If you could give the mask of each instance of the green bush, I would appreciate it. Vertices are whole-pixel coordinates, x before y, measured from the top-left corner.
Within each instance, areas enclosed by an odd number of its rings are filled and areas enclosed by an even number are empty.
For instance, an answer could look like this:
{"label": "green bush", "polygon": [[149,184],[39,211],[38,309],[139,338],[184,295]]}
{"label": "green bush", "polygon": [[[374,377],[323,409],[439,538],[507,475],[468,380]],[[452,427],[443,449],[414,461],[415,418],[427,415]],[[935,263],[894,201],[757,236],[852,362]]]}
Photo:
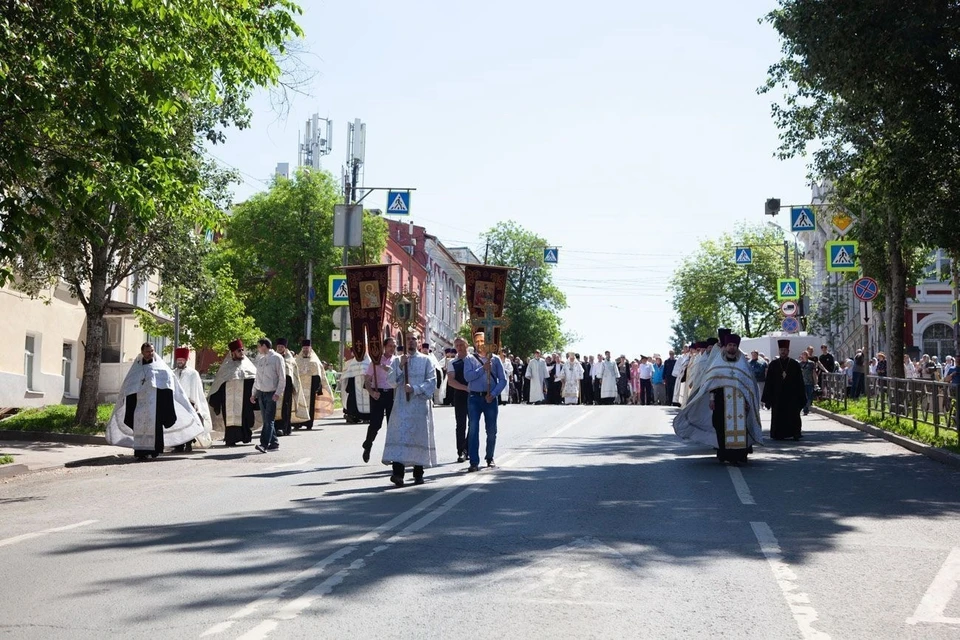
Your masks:
{"label": "green bush", "polygon": [[0,454],[0,465],[11,464],[14,462],[14,458],[12,456],[4,454]]}
{"label": "green bush", "polygon": [[896,418],[888,414],[882,419],[878,411],[874,410],[868,415],[867,410],[866,398],[861,398],[856,400],[848,400],[846,410],[841,402],[829,401],[818,401],[816,405],[827,411],[838,414],[848,416],[860,422],[934,446],[960,454],[960,443],[957,432],[940,427],[938,436],[932,425],[918,423],[915,429],[911,419],[901,417],[898,425]]}
{"label": "green bush", "polygon": [[9,431],[22,431],[52,433],[63,433],[89,435],[98,435],[102,434],[113,410],[114,404],[103,404],[98,407],[97,416],[97,423],[93,425],[81,425],[77,426],[73,424],[76,413],[76,406],[68,405],[55,405],[34,409],[25,409],[14,415],[0,422],[0,430]]}

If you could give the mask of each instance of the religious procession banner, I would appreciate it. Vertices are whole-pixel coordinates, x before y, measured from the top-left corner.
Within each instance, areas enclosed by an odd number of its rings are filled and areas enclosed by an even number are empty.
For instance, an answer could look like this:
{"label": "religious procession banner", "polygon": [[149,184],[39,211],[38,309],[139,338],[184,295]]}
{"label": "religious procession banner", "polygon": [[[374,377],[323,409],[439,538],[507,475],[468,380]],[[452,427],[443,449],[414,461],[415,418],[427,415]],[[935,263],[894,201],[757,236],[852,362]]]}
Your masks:
{"label": "religious procession banner", "polygon": [[386,304],[386,299],[389,286],[389,273],[390,265],[365,265],[346,268],[346,278],[349,300],[349,308],[353,341],[353,350],[358,361],[362,361],[368,351],[373,362],[378,362],[383,353],[382,334]]}
{"label": "religious procession banner", "polygon": [[[503,316],[509,267],[485,265],[464,264],[466,300],[474,335],[483,331],[485,346],[494,352],[499,351],[502,330],[508,325]],[[481,345],[475,345],[480,349]]]}

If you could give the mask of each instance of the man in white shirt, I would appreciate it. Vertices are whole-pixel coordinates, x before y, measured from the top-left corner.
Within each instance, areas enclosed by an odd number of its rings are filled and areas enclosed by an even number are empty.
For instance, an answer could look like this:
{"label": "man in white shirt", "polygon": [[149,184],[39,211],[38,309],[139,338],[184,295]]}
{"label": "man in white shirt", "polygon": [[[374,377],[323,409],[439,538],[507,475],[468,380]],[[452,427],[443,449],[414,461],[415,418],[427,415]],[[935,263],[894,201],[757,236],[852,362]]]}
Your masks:
{"label": "man in white shirt", "polygon": [[641,405],[650,405],[654,404],[653,389],[652,383],[653,367],[649,358],[645,356],[641,356],[639,371],[640,385],[641,383],[640,402]]}
{"label": "man in white shirt", "polygon": [[274,422],[277,402],[283,397],[286,383],[286,369],[283,357],[272,348],[272,342],[266,338],[258,340],[258,351],[260,355],[256,362],[256,374],[254,384],[254,395],[249,399],[252,404],[259,404],[262,422],[260,444],[256,446],[257,451],[263,453],[279,449],[279,442],[276,436]]}

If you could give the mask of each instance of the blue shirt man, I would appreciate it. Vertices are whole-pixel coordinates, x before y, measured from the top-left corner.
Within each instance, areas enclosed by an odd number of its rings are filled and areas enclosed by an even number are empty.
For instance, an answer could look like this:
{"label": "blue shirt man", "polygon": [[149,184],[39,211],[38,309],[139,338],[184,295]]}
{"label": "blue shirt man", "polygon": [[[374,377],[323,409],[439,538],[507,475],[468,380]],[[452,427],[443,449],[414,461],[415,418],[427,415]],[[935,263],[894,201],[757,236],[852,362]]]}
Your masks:
{"label": "blue shirt man", "polygon": [[468,445],[470,463],[469,472],[479,471],[479,426],[481,413],[483,415],[486,434],[486,453],[485,458],[488,467],[495,467],[494,458],[497,431],[498,399],[507,383],[502,363],[496,355],[483,356],[471,355],[464,359],[464,375],[468,388],[468,420],[469,424]]}

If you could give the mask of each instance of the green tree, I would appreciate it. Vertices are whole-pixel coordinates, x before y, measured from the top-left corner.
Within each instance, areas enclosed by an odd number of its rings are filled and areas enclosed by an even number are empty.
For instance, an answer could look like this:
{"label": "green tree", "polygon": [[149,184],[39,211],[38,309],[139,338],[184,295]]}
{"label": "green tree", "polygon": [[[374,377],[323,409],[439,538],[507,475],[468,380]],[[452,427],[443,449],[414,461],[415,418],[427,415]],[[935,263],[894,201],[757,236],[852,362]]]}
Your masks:
{"label": "green tree", "polygon": [[[321,358],[334,360],[338,346],[327,339],[333,329],[332,308],[327,302],[328,276],[342,272],[342,249],[333,246],[333,226],[334,206],[342,200],[334,177],[325,171],[299,170],[292,179],[277,178],[269,189],[236,206],[226,228],[219,259],[230,266],[240,285],[241,297],[248,313],[271,339],[282,336],[295,341],[305,336],[308,264],[313,261],[315,298],[313,308],[313,336],[315,348]],[[351,249],[350,264],[360,264],[365,259],[378,264],[387,242],[387,226],[384,219],[365,213],[363,223],[364,248]]]}
{"label": "green tree", "polygon": [[537,349],[548,351],[562,351],[569,339],[563,332],[559,312],[567,307],[565,294],[554,284],[550,266],[543,263],[543,248],[548,245],[544,239],[513,221],[500,223],[482,235],[487,245],[488,262],[492,264],[513,267],[509,276],[505,304],[505,315],[510,321],[510,326],[504,331],[503,340],[505,346],[515,353],[525,357]]}
{"label": "green tree", "polygon": [[[906,3],[889,0],[780,0],[780,7],[765,18],[783,38],[783,58],[770,68],[768,81],[761,91],[783,93],[782,103],[773,104],[773,115],[781,131],[780,157],[801,156],[815,143],[810,169],[815,179],[831,181],[835,188],[835,203],[859,214],[859,230],[865,273],[881,280],[890,317],[889,341],[893,375],[902,376],[904,344],[902,334],[906,296],[916,268],[916,255],[937,240],[938,230],[951,227],[941,223],[956,215],[955,204],[944,206],[958,190],[960,123],[955,106],[960,100],[960,62],[954,52],[960,33],[960,7],[946,2]],[[884,266],[884,271],[871,271],[870,264]]]}
{"label": "green tree", "polygon": [[[44,231],[55,225],[61,238],[65,228],[59,217],[122,206],[135,229],[141,229],[170,203],[177,203],[176,210],[211,211],[189,206],[204,190],[192,132],[211,142],[222,138],[221,127],[247,121],[246,99],[256,87],[275,85],[282,76],[274,57],[283,54],[286,40],[301,35],[293,17],[300,9],[287,0],[235,0],[229,3],[200,0],[131,0],[50,1],[12,0],[0,6],[0,223],[0,285],[10,276],[21,243],[28,241],[41,258],[61,251]],[[76,242],[100,243],[104,221],[97,218],[69,229]]]}
{"label": "green tree", "polygon": [[140,280],[157,271],[165,282],[190,286],[200,270],[190,245],[196,242],[195,229],[217,225],[227,177],[208,160],[203,144],[222,140],[224,127],[248,123],[247,99],[255,88],[278,83],[281,71],[275,60],[287,39],[300,34],[292,16],[300,10],[286,0],[237,0],[228,4],[189,0],[173,3],[162,0],[68,2],[61,0],[44,5],[16,0],[2,6],[0,49],[0,144],[6,150],[0,163],[0,208],[3,212],[0,245],[0,281],[15,269],[19,286],[34,294],[52,279],[63,278],[86,311],[84,365],[76,422],[91,425],[96,419],[104,314],[112,291],[130,276]]}
{"label": "green tree", "polygon": [[[763,225],[746,226],[742,224],[734,235],[725,234],[718,240],[708,240],[701,243],[698,251],[685,259],[675,272],[670,282],[676,319],[672,326],[674,332],[673,343],[678,347],[685,343],[704,340],[715,335],[717,327],[726,326],[746,337],[760,336],[778,328],[777,278],[784,278],[784,236],[782,231]],[[753,261],[749,266],[736,265],[735,254],[738,247],[752,247]],[[812,269],[807,261],[801,261],[801,279],[809,278]],[[790,256],[792,276],[793,256]],[[789,252],[793,251],[792,245],[788,245]]]}
{"label": "green tree", "polygon": [[[199,351],[209,349],[219,354],[225,353],[229,342],[240,337],[246,344],[254,344],[263,334],[252,317],[248,315],[238,292],[238,284],[229,266],[218,260],[216,255],[208,254],[202,259],[202,270],[194,286],[186,287],[179,285],[161,287],[157,301],[151,309],[172,317],[178,306],[180,311],[180,342]],[[150,313],[137,311],[139,324],[150,335],[164,336],[171,339],[171,349],[175,329],[173,324],[159,321]]]}

